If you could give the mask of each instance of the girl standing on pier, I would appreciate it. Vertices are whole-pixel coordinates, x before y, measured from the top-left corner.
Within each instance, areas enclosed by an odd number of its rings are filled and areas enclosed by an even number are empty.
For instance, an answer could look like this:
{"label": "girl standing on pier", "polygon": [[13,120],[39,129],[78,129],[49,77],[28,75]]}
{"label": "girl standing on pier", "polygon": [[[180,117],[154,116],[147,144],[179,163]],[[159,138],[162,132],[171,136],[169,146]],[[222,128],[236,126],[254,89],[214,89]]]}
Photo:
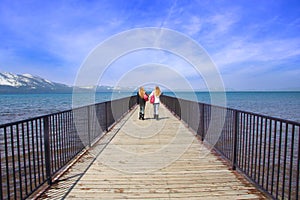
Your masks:
{"label": "girl standing on pier", "polygon": [[161,91],[159,87],[157,85],[155,88],[149,96],[150,96],[150,98],[151,100],[151,96],[153,99],[152,95],[153,97],[154,95],[154,101],[150,103],[153,103],[154,113],[154,119],[158,120],[159,115],[158,111],[159,111],[160,98],[159,98],[161,94]]}
{"label": "girl standing on pier", "polygon": [[138,103],[140,107],[139,118],[140,119],[144,120],[144,115],[146,103],[147,100],[148,102],[148,96],[143,87],[140,87],[139,91],[137,93],[137,105]]}

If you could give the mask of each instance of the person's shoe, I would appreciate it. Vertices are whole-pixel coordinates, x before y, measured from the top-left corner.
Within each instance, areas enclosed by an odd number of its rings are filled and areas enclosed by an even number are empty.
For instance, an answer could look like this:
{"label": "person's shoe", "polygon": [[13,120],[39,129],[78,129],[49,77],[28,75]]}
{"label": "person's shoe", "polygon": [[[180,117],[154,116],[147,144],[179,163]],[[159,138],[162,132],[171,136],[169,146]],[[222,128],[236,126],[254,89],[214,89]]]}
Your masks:
{"label": "person's shoe", "polygon": [[146,120],[144,118],[144,114],[142,114],[142,120]]}
{"label": "person's shoe", "polygon": [[159,115],[156,115],[156,120],[159,120]]}
{"label": "person's shoe", "polygon": [[139,120],[143,119],[142,118],[142,113],[139,113]]}

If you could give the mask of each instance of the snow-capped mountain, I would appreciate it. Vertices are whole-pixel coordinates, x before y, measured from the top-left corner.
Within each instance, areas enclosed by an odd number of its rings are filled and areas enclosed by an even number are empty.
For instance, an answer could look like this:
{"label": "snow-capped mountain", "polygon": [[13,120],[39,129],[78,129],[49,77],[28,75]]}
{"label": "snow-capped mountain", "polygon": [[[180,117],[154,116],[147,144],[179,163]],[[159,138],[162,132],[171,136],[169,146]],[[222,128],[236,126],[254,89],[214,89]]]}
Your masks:
{"label": "snow-capped mountain", "polygon": [[[18,75],[16,74],[4,72],[5,73],[0,73],[0,94],[21,93],[73,93],[73,87],[63,84],[50,81],[40,77],[29,74]],[[83,87],[76,87],[76,92],[87,92],[94,91],[98,92],[127,91],[133,91],[135,88],[128,88],[108,86],[85,86],[87,87],[81,86]]]}
{"label": "snow-capped mountain", "polygon": [[29,74],[18,75],[10,73],[4,72],[6,73],[0,73],[0,93],[27,93],[31,92],[35,93],[44,92],[69,92],[73,89],[72,88],[66,85],[49,81],[40,77]]}

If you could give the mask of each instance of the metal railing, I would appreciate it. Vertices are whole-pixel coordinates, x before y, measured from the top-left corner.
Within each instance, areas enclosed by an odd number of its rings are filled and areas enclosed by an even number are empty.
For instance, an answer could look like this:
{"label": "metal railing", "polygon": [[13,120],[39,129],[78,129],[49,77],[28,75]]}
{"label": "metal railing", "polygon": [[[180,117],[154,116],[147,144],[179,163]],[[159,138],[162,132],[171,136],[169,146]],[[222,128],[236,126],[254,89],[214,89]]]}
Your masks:
{"label": "metal railing", "polygon": [[[300,133],[300,123],[243,111],[233,109],[180,99],[168,96],[162,96],[161,100],[164,105],[177,116],[185,122],[189,128],[196,132],[199,137],[206,143],[213,145],[214,149],[232,164],[232,169],[236,169],[243,173],[248,179],[272,198],[275,199],[299,199],[299,183],[300,163],[299,159],[300,155],[300,143],[299,139]],[[223,126],[220,131],[214,127]],[[209,131],[215,134],[208,134]]]}
{"label": "metal railing", "polygon": [[92,145],[105,132],[136,104],[136,98],[134,96],[82,107],[71,110],[34,118],[17,122],[1,125],[0,126],[0,199],[25,199],[46,183],[51,184],[54,177],[72,160],[84,149]]}

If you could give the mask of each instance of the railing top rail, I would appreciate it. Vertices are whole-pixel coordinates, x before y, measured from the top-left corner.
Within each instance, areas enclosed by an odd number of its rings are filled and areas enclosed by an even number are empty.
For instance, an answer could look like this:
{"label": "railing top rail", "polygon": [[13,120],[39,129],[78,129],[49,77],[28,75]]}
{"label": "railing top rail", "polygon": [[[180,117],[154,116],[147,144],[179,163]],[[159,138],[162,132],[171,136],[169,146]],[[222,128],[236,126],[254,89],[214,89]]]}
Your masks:
{"label": "railing top rail", "polygon": [[208,106],[212,106],[218,108],[225,109],[237,112],[242,113],[248,114],[261,117],[265,117],[264,118],[276,121],[280,121],[284,123],[291,124],[298,126],[300,126],[300,122],[292,121],[293,120],[283,119],[278,117],[274,117],[262,114],[256,113],[249,111],[245,111],[237,109],[215,105],[202,102],[198,102],[190,100],[189,100],[182,98],[173,97],[173,96],[164,95],[164,96],[179,99],[177,100],[181,100],[189,102],[194,102],[202,104]]}
{"label": "railing top rail", "polygon": [[61,111],[48,114],[44,115],[42,115],[30,118],[17,121],[5,123],[4,124],[0,124],[0,128],[4,128],[8,126],[11,126],[23,123],[30,121],[31,121],[44,118],[45,117],[51,116],[53,115],[60,114],[73,111],[73,110],[80,109],[85,107],[97,105],[101,104],[106,103],[117,100],[121,100],[127,98],[133,97],[134,96],[130,96],[121,98],[118,99],[110,100],[102,102],[100,102],[93,104],[89,104],[66,110]]}

